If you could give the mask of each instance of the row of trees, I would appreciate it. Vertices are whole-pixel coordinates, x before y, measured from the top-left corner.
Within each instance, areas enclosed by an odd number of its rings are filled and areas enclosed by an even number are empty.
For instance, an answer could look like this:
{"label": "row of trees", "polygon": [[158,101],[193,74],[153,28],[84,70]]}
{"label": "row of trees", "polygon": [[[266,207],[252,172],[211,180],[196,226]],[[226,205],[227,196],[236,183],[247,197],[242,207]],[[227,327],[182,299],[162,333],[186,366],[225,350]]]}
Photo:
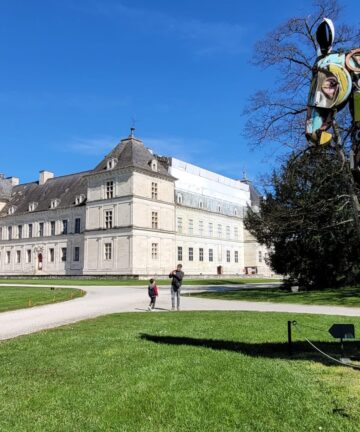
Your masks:
{"label": "row of trees", "polygon": [[[314,2],[314,13],[305,17],[292,18],[272,32],[255,46],[256,56],[254,61],[258,66],[278,68],[277,87],[259,91],[251,98],[246,113],[248,117],[246,135],[252,145],[259,146],[272,142],[289,149],[278,170],[273,173],[259,211],[255,212],[249,209],[244,225],[259,241],[270,249],[269,263],[275,272],[287,276],[301,285],[310,288],[325,288],[360,282],[360,229],[358,213],[353,197],[360,195],[358,187],[354,182],[348,164],[349,144],[348,140],[350,119],[348,111],[344,110],[339,118],[341,141],[327,147],[308,147],[304,134],[307,96],[312,75],[312,69],[316,56],[315,30],[325,16],[337,21],[342,11],[336,0],[319,0]],[[360,45],[360,31],[337,23],[334,50],[344,51]],[[259,118],[264,119],[259,129]]]}

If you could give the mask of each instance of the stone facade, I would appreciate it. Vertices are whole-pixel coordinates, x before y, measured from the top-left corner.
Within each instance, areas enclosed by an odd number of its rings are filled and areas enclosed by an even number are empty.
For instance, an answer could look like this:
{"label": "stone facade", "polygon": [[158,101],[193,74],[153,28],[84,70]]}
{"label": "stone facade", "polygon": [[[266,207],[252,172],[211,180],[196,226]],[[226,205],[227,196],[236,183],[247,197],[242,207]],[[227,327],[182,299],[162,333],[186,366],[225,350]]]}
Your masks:
{"label": "stone facade", "polygon": [[117,275],[145,277],[155,275],[166,275],[181,261],[187,275],[208,275],[223,274],[232,275],[256,272],[267,275],[271,273],[265,262],[266,252],[244,229],[243,220],[246,206],[253,204],[251,185],[219,175],[179,160],[154,156],[141,141],[130,136],[113,149],[94,170],[55,178],[50,172],[41,171],[38,182],[20,184],[17,178],[6,179],[0,176],[0,275],[90,275]]}

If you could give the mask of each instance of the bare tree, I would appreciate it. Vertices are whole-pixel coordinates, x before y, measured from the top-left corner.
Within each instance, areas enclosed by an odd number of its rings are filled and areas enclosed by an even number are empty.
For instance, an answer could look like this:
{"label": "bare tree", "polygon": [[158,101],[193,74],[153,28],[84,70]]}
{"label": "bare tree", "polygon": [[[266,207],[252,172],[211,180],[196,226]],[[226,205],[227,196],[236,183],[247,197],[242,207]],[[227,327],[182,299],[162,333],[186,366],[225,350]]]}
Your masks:
{"label": "bare tree", "polygon": [[[316,0],[314,4],[314,12],[309,16],[292,18],[275,29],[256,44],[253,63],[262,68],[277,68],[278,74],[275,85],[263,90],[257,91],[250,99],[245,112],[248,117],[245,129],[245,134],[252,146],[257,147],[269,142],[277,143],[293,150],[300,150],[306,143],[304,136],[307,98],[312,74],[313,65],[317,57],[317,48],[315,34],[317,28],[325,16],[337,22],[341,14],[341,8],[337,0]],[[351,28],[344,24],[336,23],[336,36],[333,46],[334,51],[346,51],[360,44],[360,30]],[[345,137],[349,119],[348,110],[344,110],[338,120]]]}

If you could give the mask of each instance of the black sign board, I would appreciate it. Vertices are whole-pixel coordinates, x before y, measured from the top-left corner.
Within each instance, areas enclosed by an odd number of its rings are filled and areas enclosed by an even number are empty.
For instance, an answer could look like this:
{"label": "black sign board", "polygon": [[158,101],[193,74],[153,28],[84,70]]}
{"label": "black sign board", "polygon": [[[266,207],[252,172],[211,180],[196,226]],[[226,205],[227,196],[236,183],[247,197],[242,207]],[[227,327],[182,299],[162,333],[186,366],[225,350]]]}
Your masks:
{"label": "black sign board", "polygon": [[355,338],[355,334],[354,325],[352,324],[333,324],[329,330],[329,332],[334,338],[343,339],[353,339]]}

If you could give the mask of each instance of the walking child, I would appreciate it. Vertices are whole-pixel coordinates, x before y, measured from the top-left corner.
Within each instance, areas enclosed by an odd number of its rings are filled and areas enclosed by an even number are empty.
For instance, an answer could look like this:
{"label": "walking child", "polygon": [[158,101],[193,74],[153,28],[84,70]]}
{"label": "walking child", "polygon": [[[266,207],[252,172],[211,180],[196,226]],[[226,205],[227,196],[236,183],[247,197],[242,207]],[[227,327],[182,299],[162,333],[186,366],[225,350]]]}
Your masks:
{"label": "walking child", "polygon": [[155,308],[156,297],[158,296],[158,290],[155,279],[154,280],[153,278],[149,280],[148,290],[148,294],[150,298],[150,303],[148,307],[149,312]]}

